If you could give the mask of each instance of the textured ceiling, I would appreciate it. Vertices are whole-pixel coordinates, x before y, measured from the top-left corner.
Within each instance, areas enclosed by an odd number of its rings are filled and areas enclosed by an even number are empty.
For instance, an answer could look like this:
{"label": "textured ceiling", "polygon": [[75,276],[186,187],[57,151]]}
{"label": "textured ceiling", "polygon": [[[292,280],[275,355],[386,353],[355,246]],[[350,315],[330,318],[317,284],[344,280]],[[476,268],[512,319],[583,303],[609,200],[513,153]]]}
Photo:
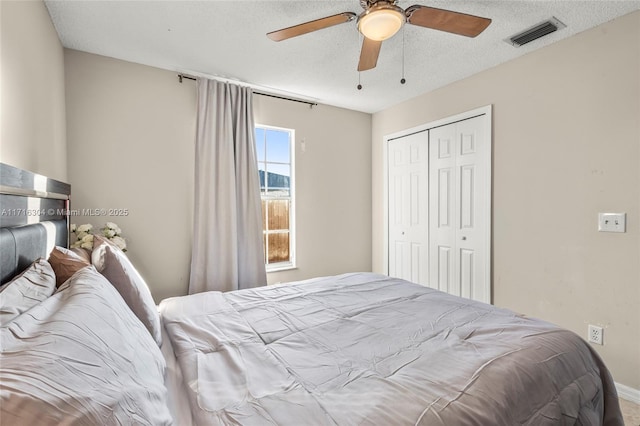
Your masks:
{"label": "textured ceiling", "polygon": [[[623,15],[640,9],[640,1],[577,1],[507,1],[407,0],[398,2],[399,7],[406,8],[416,3],[491,18],[493,23],[475,39],[408,25],[391,39],[384,41],[376,69],[360,73],[356,72],[361,40],[354,21],[277,43],[265,37],[267,32],[346,11],[361,13],[359,0],[253,1],[66,1],[44,0],[64,47],[175,71],[237,80],[263,90],[366,112],[375,112],[466,77]],[[503,41],[513,35],[551,17],[556,17],[568,27],[518,49]],[[401,86],[404,30],[404,73],[407,83]],[[363,90],[355,88],[360,80]]]}

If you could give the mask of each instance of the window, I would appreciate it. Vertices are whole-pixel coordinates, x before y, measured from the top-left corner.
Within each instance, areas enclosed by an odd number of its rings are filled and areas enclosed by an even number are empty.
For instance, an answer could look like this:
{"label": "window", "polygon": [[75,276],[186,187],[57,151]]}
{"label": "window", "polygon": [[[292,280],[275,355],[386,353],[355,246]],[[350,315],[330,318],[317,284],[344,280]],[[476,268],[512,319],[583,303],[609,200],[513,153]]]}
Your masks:
{"label": "window", "polygon": [[261,191],[263,227],[263,241],[267,271],[271,271],[295,267],[294,255],[293,208],[293,150],[294,130],[263,126],[256,126],[255,133],[256,145]]}

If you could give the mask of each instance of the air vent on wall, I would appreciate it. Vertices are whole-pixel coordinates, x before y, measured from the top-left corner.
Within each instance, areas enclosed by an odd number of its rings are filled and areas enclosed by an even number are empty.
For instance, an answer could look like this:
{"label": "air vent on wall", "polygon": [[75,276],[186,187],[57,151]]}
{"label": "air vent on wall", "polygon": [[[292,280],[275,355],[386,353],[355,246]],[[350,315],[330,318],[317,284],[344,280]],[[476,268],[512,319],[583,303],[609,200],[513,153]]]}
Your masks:
{"label": "air vent on wall", "polygon": [[519,47],[533,41],[566,27],[567,26],[553,16],[552,18],[544,21],[524,31],[510,37],[506,41],[516,47]]}

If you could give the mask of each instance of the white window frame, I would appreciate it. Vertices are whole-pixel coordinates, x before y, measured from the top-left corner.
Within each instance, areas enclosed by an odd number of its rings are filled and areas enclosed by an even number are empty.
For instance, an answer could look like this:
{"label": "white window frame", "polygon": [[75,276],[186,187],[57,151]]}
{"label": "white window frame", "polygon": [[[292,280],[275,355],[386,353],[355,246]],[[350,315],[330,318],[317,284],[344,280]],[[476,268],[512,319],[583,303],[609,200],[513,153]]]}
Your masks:
{"label": "white window frame", "polygon": [[[255,129],[274,130],[289,133],[289,145],[290,163],[278,163],[270,162],[273,164],[288,164],[290,168],[290,178],[289,213],[289,261],[272,263],[266,263],[268,259],[268,243],[264,246],[266,251],[265,256],[265,265],[267,273],[281,271],[296,268],[296,254],[295,221],[295,142],[295,130],[292,129],[260,124],[256,123],[254,130],[255,135]],[[259,169],[261,163],[267,166],[266,155],[267,146],[265,138],[265,143],[264,162],[257,161]],[[268,224],[268,208],[266,221]],[[263,228],[263,236],[266,232]],[[263,199],[261,190],[261,201]],[[279,199],[277,197],[269,199]]]}

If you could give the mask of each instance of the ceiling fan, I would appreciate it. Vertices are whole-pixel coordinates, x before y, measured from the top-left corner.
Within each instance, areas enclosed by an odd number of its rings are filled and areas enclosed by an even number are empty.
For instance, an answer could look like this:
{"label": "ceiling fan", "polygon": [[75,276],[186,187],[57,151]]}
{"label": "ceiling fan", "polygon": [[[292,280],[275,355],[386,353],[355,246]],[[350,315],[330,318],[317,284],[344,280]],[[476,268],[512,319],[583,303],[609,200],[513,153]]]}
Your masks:
{"label": "ceiling fan", "polygon": [[490,19],[447,10],[419,5],[413,5],[404,10],[396,4],[398,0],[360,0],[360,4],[364,10],[360,15],[352,12],[345,12],[271,32],[266,35],[272,40],[280,41],[351,21],[356,20],[358,29],[364,36],[358,67],[358,71],[363,71],[375,68],[379,54],[382,42],[396,34],[405,23],[471,37],[479,35],[491,23]]}

